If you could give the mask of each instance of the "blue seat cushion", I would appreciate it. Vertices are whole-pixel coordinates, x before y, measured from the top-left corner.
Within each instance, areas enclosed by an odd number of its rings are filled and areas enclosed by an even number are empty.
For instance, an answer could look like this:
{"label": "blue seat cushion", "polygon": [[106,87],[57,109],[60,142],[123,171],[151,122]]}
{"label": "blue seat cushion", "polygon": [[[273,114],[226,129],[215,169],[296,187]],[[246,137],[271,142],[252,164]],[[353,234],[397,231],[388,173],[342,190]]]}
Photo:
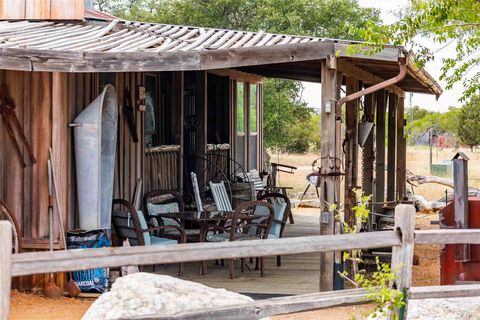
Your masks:
{"label": "blue seat cushion", "polygon": [[173,245],[178,244],[177,240],[170,239],[157,237],[156,236],[152,236],[150,237],[151,245]]}
{"label": "blue seat cushion", "polygon": [[[156,216],[167,213],[174,213],[179,212],[179,208],[178,203],[174,202],[173,203],[163,204],[157,204],[147,203],[147,207],[148,215],[152,216]],[[166,226],[171,225],[181,227],[177,220],[166,217],[162,217],[162,223]],[[178,231],[172,228],[165,231],[168,234],[178,234]]]}
{"label": "blue seat cushion", "polygon": [[[140,228],[141,226],[142,230],[147,230],[148,228],[148,226],[142,211],[138,210],[137,213],[138,219],[140,223]],[[144,231],[143,234],[145,245],[151,245],[151,237],[149,232],[148,231]]]}
{"label": "blue seat cushion", "polygon": [[[286,213],[287,203],[283,202],[277,202],[273,204],[272,205],[274,209],[274,217],[276,220],[283,221],[284,217]],[[275,221],[273,221],[273,222],[270,229],[269,235],[275,235],[277,238],[280,237],[281,226],[283,225]]]}

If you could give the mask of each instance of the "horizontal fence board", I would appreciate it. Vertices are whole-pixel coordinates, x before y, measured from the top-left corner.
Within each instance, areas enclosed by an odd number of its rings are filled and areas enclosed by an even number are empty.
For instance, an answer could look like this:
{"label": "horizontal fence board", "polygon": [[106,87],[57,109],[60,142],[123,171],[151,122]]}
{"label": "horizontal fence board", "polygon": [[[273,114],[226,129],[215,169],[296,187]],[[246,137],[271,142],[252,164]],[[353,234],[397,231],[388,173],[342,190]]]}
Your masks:
{"label": "horizontal fence board", "polygon": [[362,304],[372,301],[368,298],[368,292],[364,289],[352,289],[291,296],[254,301],[253,302],[230,307],[216,308],[180,313],[173,316],[158,315],[129,317],[127,319],[146,320],[160,319],[163,320],[184,320],[209,319],[234,320],[259,319],[275,315],[284,314],[345,305]]}
{"label": "horizontal fence board", "polygon": [[438,230],[419,230],[415,231],[415,239],[414,237],[415,244],[480,244],[480,229],[442,229]]}
{"label": "horizontal fence board", "polygon": [[480,284],[474,284],[470,285],[452,285],[434,286],[412,287],[410,290],[409,299],[417,299],[440,298],[446,298],[469,297],[480,296]]}
{"label": "horizontal fence board", "polygon": [[397,246],[401,244],[400,232],[395,231],[382,231],[365,233],[341,235],[314,236],[268,240],[257,240],[216,243],[200,243],[182,244],[170,246],[117,247],[113,248],[83,249],[48,252],[38,252],[24,253],[12,255],[12,276],[17,276],[42,273],[81,270],[105,267],[115,267],[134,264],[138,265],[161,264],[247,257],[254,257],[335,251],[358,249],[367,249]]}

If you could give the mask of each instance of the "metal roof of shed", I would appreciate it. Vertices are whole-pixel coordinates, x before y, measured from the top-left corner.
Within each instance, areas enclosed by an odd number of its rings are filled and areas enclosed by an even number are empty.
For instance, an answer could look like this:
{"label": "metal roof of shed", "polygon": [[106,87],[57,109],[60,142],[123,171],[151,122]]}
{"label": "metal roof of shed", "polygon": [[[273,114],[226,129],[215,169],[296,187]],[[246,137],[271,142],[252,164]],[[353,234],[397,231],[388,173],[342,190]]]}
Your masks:
{"label": "metal roof of shed", "polygon": [[[346,46],[358,42],[313,37],[242,31],[116,20],[109,21],[110,17],[96,16],[84,21],[67,22],[51,21],[0,21],[0,68],[31,71],[98,72],[205,70],[227,68],[248,68],[249,72],[301,80],[318,81],[315,77],[305,77],[305,73],[312,72],[310,62],[314,63],[340,52],[339,57],[362,62],[362,69],[373,74],[389,68],[398,69],[397,60],[399,55],[407,54],[403,48],[388,47],[374,56],[348,56],[344,53]],[[411,66],[409,75],[411,84],[403,88],[401,83],[397,86],[408,91],[428,93],[439,95],[442,89],[425,70]],[[281,66],[281,64],[296,68],[285,73],[264,71]],[[384,66],[378,68],[374,66],[378,63]],[[315,69],[316,73],[320,76],[320,69]],[[259,67],[256,73],[255,66]],[[377,76],[382,77],[381,72]]]}

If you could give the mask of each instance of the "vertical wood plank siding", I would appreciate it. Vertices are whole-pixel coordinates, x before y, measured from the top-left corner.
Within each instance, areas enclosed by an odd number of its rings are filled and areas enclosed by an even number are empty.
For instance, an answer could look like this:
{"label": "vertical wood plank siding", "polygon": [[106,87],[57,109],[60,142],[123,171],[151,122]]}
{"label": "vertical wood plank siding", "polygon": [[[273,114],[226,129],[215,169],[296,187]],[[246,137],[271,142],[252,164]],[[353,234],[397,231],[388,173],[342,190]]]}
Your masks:
{"label": "vertical wood plank siding", "polygon": [[[23,169],[2,120],[0,125],[0,197],[14,214],[20,223],[23,247],[27,250],[40,250],[48,248],[48,186],[47,163],[49,146],[53,149],[58,188],[65,227],[68,230],[78,226],[75,164],[73,142],[73,130],[67,125],[99,94],[98,81],[98,74],[81,74],[5,71],[1,70],[0,75],[0,83],[6,83],[17,108],[15,112],[37,159],[37,163]],[[116,86],[119,104],[119,137],[117,151],[115,178],[115,197],[131,200],[137,180],[143,177],[143,144],[143,112],[135,111],[135,118],[140,142],[133,144],[123,111],[123,93],[125,85],[129,87],[131,94],[131,101],[136,110],[138,86],[143,84],[143,73],[117,73]],[[42,275],[36,275],[21,283],[15,280],[13,285],[28,289],[43,279]],[[55,237],[54,247],[59,248],[59,236],[58,219],[54,219]],[[25,147],[21,146],[25,161],[30,164]]]}
{"label": "vertical wood plank siding", "polygon": [[180,169],[179,168],[180,145],[169,145],[167,146],[154,147],[146,150],[145,157],[145,166],[144,191],[147,192],[158,189],[164,189],[180,191],[179,180]]}

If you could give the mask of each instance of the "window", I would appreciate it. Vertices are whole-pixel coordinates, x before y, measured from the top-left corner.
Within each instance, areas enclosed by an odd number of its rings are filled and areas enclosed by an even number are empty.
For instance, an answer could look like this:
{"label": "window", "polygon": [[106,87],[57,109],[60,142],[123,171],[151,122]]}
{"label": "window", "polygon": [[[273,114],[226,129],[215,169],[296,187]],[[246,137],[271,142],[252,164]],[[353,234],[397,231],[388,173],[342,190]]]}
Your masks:
{"label": "window", "polygon": [[256,133],[257,131],[257,85],[255,84],[250,84],[249,87],[250,87],[249,94],[249,103],[250,111],[249,109],[250,125],[250,133]]}
{"label": "window", "polygon": [[245,132],[245,120],[244,99],[244,83],[242,82],[237,82],[237,113],[237,133],[242,134],[246,133]]}

